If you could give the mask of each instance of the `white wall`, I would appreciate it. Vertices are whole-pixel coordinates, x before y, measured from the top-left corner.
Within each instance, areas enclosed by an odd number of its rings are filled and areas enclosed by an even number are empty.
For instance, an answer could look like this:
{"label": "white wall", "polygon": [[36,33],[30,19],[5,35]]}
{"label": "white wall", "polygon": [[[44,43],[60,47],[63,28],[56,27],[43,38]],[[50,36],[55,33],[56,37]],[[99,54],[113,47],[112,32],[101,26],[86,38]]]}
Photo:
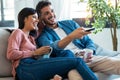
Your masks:
{"label": "white wall", "polygon": [[[110,30],[109,28],[105,28],[103,31],[96,34],[93,34],[93,33],[89,35],[94,41],[94,42],[107,49],[113,50],[112,46],[113,48],[112,44],[112,40]],[[120,53],[120,29],[117,30],[118,34],[117,33],[118,40],[118,50]]]}
{"label": "white wall", "polygon": [[42,0],[15,0],[15,28],[19,27],[18,26],[17,16],[20,10],[25,7],[30,7],[35,8],[36,4],[40,1]]}

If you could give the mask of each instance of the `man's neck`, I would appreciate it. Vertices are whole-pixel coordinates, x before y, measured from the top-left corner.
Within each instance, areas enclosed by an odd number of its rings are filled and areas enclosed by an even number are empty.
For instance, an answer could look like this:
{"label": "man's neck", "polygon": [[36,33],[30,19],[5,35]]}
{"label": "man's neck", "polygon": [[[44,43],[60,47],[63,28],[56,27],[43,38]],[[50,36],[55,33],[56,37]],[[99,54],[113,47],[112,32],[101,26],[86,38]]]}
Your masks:
{"label": "man's neck", "polygon": [[53,24],[55,25],[46,25],[48,26],[53,29],[54,29],[58,27],[57,24]]}

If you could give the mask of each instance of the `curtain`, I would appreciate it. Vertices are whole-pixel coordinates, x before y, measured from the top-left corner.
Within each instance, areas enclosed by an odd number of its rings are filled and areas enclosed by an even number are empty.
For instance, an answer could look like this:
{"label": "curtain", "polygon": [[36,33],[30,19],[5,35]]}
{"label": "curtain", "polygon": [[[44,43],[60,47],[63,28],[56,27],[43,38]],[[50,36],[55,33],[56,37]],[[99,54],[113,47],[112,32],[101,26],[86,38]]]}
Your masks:
{"label": "curtain", "polygon": [[71,16],[70,18],[71,14],[70,15],[71,11],[71,0],[48,0],[51,2],[55,12],[57,20],[62,20],[71,19]]}

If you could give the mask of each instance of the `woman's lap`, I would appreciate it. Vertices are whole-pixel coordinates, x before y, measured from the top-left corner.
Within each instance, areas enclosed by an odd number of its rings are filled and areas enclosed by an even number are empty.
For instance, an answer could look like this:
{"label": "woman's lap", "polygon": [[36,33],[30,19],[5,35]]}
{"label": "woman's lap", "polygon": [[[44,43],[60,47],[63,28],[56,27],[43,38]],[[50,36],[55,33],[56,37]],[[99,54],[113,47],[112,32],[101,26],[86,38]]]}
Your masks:
{"label": "woman's lap", "polygon": [[[23,76],[26,74],[30,74],[25,76],[30,76],[32,77],[33,75],[34,79],[39,76],[41,79],[44,78],[48,79],[48,78],[50,79],[51,78],[56,74],[57,74],[63,77],[66,77],[68,72],[72,69],[75,69],[76,64],[78,64],[74,62],[75,58],[70,58],[64,57],[60,58],[62,57],[58,57],[56,58],[41,59],[37,60],[30,58],[26,59],[22,59],[20,62],[20,64],[18,68],[17,69],[19,70],[17,70],[20,75]],[[21,74],[22,72],[22,75]]]}

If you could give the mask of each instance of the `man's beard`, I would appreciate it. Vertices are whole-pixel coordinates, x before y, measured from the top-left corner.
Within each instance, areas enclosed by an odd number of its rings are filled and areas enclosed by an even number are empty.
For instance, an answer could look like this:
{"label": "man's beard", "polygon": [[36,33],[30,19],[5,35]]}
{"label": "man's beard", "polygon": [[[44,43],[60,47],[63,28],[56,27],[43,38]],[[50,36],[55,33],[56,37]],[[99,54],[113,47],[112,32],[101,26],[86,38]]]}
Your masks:
{"label": "man's beard", "polygon": [[47,21],[43,21],[44,25],[51,25],[52,26],[56,24],[56,21],[53,22],[49,20]]}

